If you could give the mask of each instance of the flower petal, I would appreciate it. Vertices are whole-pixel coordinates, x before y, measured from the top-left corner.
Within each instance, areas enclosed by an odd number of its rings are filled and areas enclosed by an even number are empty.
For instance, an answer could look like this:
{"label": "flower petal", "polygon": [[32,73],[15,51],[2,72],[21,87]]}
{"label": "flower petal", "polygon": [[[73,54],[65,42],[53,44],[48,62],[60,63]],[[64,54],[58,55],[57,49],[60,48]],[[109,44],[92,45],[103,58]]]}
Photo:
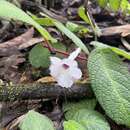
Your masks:
{"label": "flower petal", "polygon": [[80,48],[77,48],[74,52],[70,53],[70,57],[69,55],[68,59],[73,60],[78,56],[81,50]]}
{"label": "flower petal", "polygon": [[73,84],[73,82],[71,78],[68,74],[64,74],[63,76],[63,74],[59,76],[58,79],[58,83],[61,87],[70,88]]}
{"label": "flower petal", "polygon": [[69,74],[71,75],[74,80],[77,80],[81,78],[82,77],[82,73],[80,69],[75,67],[73,68],[72,66],[69,70]]}
{"label": "flower petal", "polygon": [[59,64],[62,60],[56,57],[50,57],[51,64]]}
{"label": "flower petal", "polygon": [[63,59],[61,62],[61,64],[67,64],[69,66],[73,67],[77,67],[78,66],[77,61],[68,59]]}
{"label": "flower petal", "polygon": [[78,67],[78,65],[77,61],[74,60],[70,62],[72,67]]}
{"label": "flower petal", "polygon": [[59,76],[60,70],[60,66],[58,65],[52,65],[54,64],[50,65],[49,69],[50,71],[50,75],[54,77],[55,78],[57,78]]}

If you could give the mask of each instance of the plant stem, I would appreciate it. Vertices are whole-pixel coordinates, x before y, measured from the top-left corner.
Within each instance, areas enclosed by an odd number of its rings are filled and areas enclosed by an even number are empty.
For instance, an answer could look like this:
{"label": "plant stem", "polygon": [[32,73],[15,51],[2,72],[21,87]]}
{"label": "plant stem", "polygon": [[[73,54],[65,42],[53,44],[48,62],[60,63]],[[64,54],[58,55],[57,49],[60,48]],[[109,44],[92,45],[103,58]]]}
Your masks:
{"label": "plant stem", "polygon": [[[51,46],[47,40],[45,40],[46,45],[42,42],[43,47],[48,48],[49,51],[54,54],[54,53],[58,53],[64,55],[65,56],[69,56],[70,54],[66,52],[56,49]],[[76,60],[77,59],[82,60],[87,60],[87,58],[85,57],[77,56]]]}

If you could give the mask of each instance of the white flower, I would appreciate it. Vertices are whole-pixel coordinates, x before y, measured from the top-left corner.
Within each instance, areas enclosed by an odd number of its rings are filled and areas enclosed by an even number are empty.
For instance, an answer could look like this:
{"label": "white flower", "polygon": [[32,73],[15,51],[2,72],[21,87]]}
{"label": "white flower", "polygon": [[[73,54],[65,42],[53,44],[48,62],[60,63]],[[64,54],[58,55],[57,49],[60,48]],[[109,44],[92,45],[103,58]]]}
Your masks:
{"label": "white flower", "polygon": [[56,57],[50,57],[51,64],[49,69],[50,71],[51,76],[53,76],[56,80],[60,86],[68,88],[72,86],[75,81],[81,78],[82,74],[81,70],[78,67],[77,61],[74,59],[77,57],[81,50],[79,47],[77,50],[71,53],[69,57],[64,59],[60,59]]}

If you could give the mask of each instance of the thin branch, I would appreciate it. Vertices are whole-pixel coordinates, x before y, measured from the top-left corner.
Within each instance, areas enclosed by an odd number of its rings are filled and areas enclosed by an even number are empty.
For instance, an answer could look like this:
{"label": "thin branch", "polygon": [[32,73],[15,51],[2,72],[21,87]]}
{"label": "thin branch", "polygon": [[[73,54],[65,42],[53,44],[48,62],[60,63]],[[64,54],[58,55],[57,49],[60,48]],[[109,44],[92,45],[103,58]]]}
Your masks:
{"label": "thin branch", "polygon": [[[70,54],[66,52],[53,48],[54,50],[52,51],[60,54],[61,54],[65,56],[69,56]],[[77,56],[76,60],[77,59],[82,60],[87,60],[87,58],[85,57]],[[47,48],[48,48],[48,46],[43,44],[44,47]]]}

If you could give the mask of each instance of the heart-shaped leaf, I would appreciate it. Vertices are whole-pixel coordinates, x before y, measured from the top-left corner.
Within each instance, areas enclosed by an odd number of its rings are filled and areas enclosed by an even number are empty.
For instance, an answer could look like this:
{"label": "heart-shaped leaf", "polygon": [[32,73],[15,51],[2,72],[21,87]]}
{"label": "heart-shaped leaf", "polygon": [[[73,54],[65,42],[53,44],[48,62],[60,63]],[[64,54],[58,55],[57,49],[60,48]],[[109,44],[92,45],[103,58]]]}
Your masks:
{"label": "heart-shaped leaf", "polygon": [[48,67],[50,63],[50,59],[49,58],[51,55],[47,48],[45,48],[41,45],[43,44],[37,44],[37,45],[33,47],[29,54],[29,60],[32,66],[37,67],[35,68],[42,67],[47,68]]}
{"label": "heart-shaped leaf", "polygon": [[[48,49],[43,47],[42,44],[38,44],[36,45],[32,48],[32,49],[29,54],[29,60],[32,66],[37,67],[35,68],[42,67],[47,68],[49,66],[50,62],[50,57],[51,55]],[[55,48],[61,50],[59,51],[63,50],[61,51],[66,51],[66,47],[61,43],[54,43],[51,45]],[[62,55],[58,54],[55,55],[58,57],[62,57]]]}

